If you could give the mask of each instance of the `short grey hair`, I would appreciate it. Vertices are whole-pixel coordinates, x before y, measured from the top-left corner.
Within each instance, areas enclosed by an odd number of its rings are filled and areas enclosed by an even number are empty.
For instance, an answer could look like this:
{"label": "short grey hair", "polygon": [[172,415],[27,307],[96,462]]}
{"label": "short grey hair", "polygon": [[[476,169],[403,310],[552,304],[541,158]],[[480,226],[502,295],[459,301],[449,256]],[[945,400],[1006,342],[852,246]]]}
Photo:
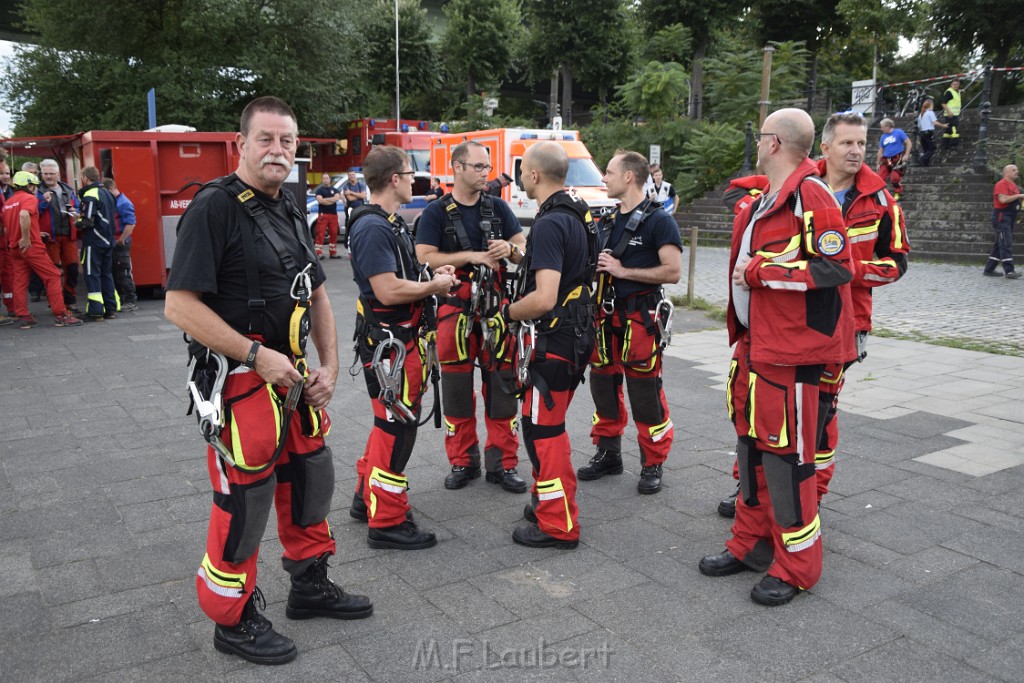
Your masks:
{"label": "short grey hair", "polygon": [[867,129],[867,125],[866,121],[861,113],[856,111],[846,111],[832,114],[827,120],[822,130],[822,142],[826,144],[832,144],[835,134],[836,127],[841,124],[854,125],[860,126]]}
{"label": "short grey hair", "polygon": [[59,170],[59,164],[55,160],[51,159],[44,159],[39,163],[40,171],[44,168],[51,168]]}
{"label": "short grey hair", "polygon": [[889,118],[885,118],[880,121],[879,126],[882,128],[896,128],[893,119]]}

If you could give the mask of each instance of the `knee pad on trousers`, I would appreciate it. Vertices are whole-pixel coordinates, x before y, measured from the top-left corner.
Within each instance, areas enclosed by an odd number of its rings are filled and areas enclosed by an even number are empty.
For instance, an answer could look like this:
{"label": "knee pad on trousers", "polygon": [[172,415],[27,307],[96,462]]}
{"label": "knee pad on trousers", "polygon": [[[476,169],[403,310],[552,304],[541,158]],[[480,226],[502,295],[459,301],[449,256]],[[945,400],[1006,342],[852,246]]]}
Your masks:
{"label": "knee pad on trousers", "polygon": [[737,463],[741,495],[745,504],[750,507],[758,506],[759,502],[757,495],[757,488],[756,467],[761,464],[761,453],[754,445],[754,440],[749,437],[740,437],[737,442]]}
{"label": "knee pad on trousers", "polygon": [[553,438],[559,436],[565,432],[565,424],[563,423],[556,425],[537,425],[528,417],[524,416],[522,420],[522,425],[524,441],[528,455],[534,470],[540,472],[540,462],[537,456],[535,445],[537,441]]}
{"label": "knee pad on trousers", "polygon": [[231,520],[223,554],[224,559],[234,564],[240,564],[253,555],[259,547],[273,504],[277,480],[273,471],[267,478],[252,484],[234,484],[230,486],[231,494],[223,499],[218,505],[231,514]]}
{"label": "knee pad on trousers", "polygon": [[474,416],[475,412],[473,393],[473,371],[468,372],[442,372],[441,378],[443,409],[445,416],[460,418],[469,418]]}
{"label": "knee pad on trousers", "polygon": [[519,403],[517,396],[509,392],[515,385],[513,373],[511,369],[496,371],[491,371],[487,373],[488,392],[486,409],[486,413],[491,419],[509,420],[517,415]]}
{"label": "knee pad on trousers", "polygon": [[642,378],[626,377],[626,385],[629,397],[631,408],[635,421],[649,425],[659,425],[665,421],[660,399],[661,377],[648,377]]}
{"label": "knee pad on trousers", "polygon": [[[287,470],[287,477],[291,484],[292,523],[302,528],[318,524],[326,519],[330,510],[335,480],[332,453],[329,447],[324,447],[308,454],[291,454],[289,464],[277,470]],[[278,471],[279,477],[284,481],[286,472]]]}
{"label": "knee pad on trousers", "polygon": [[394,473],[403,472],[410,458],[415,445],[417,434],[417,425],[413,423],[388,422],[380,419],[375,419],[375,426],[381,429],[386,433],[394,437],[391,457],[389,461],[389,470]]}
{"label": "knee pad on trousers", "polygon": [[815,474],[814,464],[796,465],[796,454],[791,455],[777,456],[770,455],[762,458],[766,482],[776,521],[783,529],[808,522],[801,508],[800,483]]}
{"label": "knee pad on trousers", "polygon": [[604,374],[593,372],[590,374],[591,392],[597,414],[602,417],[615,420],[618,416],[619,411],[618,400],[618,389],[623,381],[623,376],[619,374]]}

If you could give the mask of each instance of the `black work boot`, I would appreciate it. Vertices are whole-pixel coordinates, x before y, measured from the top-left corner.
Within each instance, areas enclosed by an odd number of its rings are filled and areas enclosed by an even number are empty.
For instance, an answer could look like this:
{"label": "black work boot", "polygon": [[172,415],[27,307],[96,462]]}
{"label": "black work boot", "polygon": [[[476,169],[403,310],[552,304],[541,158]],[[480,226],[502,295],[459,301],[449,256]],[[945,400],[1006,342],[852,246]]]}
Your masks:
{"label": "black work boot", "polygon": [[446,478],[444,484],[445,488],[451,490],[463,488],[468,484],[470,480],[480,477],[481,471],[479,449],[475,445],[469,452],[469,464],[465,466],[457,465],[452,466],[450,474]]}
{"label": "black work boot", "polygon": [[579,540],[570,540],[560,539],[547,534],[539,529],[540,528],[535,524],[518,525],[513,532],[513,539],[515,543],[529,547],[544,548],[552,547],[563,549],[574,549],[578,546]]}
{"label": "black work boot", "polygon": [[523,493],[527,491],[528,487],[526,483],[518,474],[516,468],[511,468],[494,472],[488,471],[486,475],[486,481],[498,484],[505,490],[514,493]]}
{"label": "black work boot", "polygon": [[243,611],[241,619],[235,626],[226,626],[219,624],[215,625],[214,648],[222,653],[233,654],[253,663],[274,665],[287,663],[297,657],[297,650],[292,640],[274,631],[271,622],[261,614],[261,610],[265,609],[266,603],[262,593],[258,587],[254,587],[253,592]]}
{"label": "black work boot", "polygon": [[663,469],[661,464],[646,466],[642,468],[637,488],[639,494],[654,494],[661,490]]}
{"label": "black work boot", "polygon": [[735,491],[726,498],[719,502],[717,510],[719,515],[726,518],[734,518],[736,513],[736,500],[740,491],[739,483],[737,483]]}
{"label": "black work boot", "polygon": [[306,619],[320,616],[341,619],[359,619],[369,617],[373,612],[373,606],[366,596],[347,594],[328,577],[328,555],[325,553],[308,567],[304,573],[291,579],[291,588],[287,601],[286,614],[289,619]]}
{"label": "black work boot", "polygon": [[582,467],[577,470],[577,475],[580,480],[597,480],[609,474],[621,474],[623,471],[623,465],[620,451],[612,451],[599,446],[595,455],[587,466]]}
{"label": "black work boot", "polygon": [[368,531],[368,544],[371,548],[382,549],[415,550],[433,547],[436,543],[436,535],[432,532],[419,530],[415,523],[408,520],[400,524],[390,527],[377,528],[371,527]]}
{"label": "black work boot", "polygon": [[[356,492],[353,497],[349,512],[351,518],[364,523],[368,522],[368,509],[360,491]],[[406,519],[413,521],[415,516],[410,509],[406,513]]]}

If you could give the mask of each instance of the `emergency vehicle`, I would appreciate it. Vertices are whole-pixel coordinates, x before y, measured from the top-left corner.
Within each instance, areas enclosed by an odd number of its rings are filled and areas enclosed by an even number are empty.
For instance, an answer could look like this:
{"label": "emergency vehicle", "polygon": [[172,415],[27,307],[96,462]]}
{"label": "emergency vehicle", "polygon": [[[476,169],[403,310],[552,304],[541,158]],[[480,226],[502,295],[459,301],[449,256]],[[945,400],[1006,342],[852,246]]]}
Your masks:
{"label": "emergency vehicle", "polygon": [[[178,221],[203,183],[236,171],[239,159],[234,133],[153,130],[149,131],[91,131],[69,135],[2,139],[0,143],[12,157],[8,160],[12,167],[21,165],[19,158],[49,158],[57,161],[61,169],[61,179],[78,189],[81,168],[94,165],[106,177],[114,178],[120,191],[132,201],[136,209],[137,223],[133,233],[131,254],[134,280],[138,288],[160,291],[164,287],[175,244]],[[295,196],[297,206],[304,206],[306,191],[306,160],[296,159],[296,166],[284,188]],[[299,141],[311,150],[333,144],[334,140],[304,138]]]}
{"label": "emergency vehicle", "polygon": [[366,156],[374,145],[386,144],[406,150],[410,156],[413,170],[425,174],[429,173],[431,143],[441,133],[429,132],[429,121],[402,119],[400,123],[390,119],[363,118],[349,122],[346,127],[345,135],[326,148],[319,148],[320,153],[313,157],[308,171],[310,185],[319,185],[323,171],[332,175],[343,174],[353,169],[361,170]]}
{"label": "emergency vehicle", "polygon": [[474,140],[487,148],[493,167],[488,175],[488,180],[497,178],[504,173],[514,180],[501,190],[501,198],[508,203],[514,213],[523,225],[531,225],[538,208],[536,201],[527,197],[522,181],[521,162],[526,149],[540,141],[553,141],[565,149],[569,158],[569,168],[565,186],[587,202],[595,218],[609,213],[619,202],[609,199],[600,171],[584,143],[580,141],[579,131],[536,129],[501,128],[463,133],[441,135],[434,141],[431,152],[431,167],[435,175],[449,191],[455,180],[451,165],[451,150],[465,140]]}

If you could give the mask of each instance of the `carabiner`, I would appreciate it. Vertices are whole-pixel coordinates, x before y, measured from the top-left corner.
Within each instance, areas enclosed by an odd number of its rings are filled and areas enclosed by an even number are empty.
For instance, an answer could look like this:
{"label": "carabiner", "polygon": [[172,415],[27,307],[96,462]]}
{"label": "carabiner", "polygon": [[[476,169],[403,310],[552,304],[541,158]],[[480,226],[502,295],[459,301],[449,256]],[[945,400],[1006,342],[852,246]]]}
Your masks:
{"label": "carabiner", "polygon": [[668,298],[662,298],[656,306],[655,311],[656,322],[661,336],[661,342],[662,348],[666,347],[671,343],[672,329],[672,321],[674,314],[674,305]]}
{"label": "carabiner", "polygon": [[[521,321],[517,333],[517,377],[521,385],[526,385],[529,381],[529,365],[532,358],[534,346],[535,326],[533,321]],[[529,336],[529,344],[526,344],[525,339],[527,333]]]}
{"label": "carabiner", "polygon": [[313,264],[309,263],[303,270],[296,274],[290,290],[290,295],[293,300],[304,302],[308,301],[312,291],[311,277],[309,273]]}
{"label": "carabiner", "polygon": [[[402,401],[400,396],[401,384],[406,353],[405,345],[394,337],[394,335],[387,329],[388,338],[380,342],[374,353],[371,368],[375,373],[380,387],[379,399],[396,420],[402,423],[407,423],[415,419],[414,415]],[[389,363],[390,367],[385,369],[384,354],[390,348],[394,348],[395,356]]]}

